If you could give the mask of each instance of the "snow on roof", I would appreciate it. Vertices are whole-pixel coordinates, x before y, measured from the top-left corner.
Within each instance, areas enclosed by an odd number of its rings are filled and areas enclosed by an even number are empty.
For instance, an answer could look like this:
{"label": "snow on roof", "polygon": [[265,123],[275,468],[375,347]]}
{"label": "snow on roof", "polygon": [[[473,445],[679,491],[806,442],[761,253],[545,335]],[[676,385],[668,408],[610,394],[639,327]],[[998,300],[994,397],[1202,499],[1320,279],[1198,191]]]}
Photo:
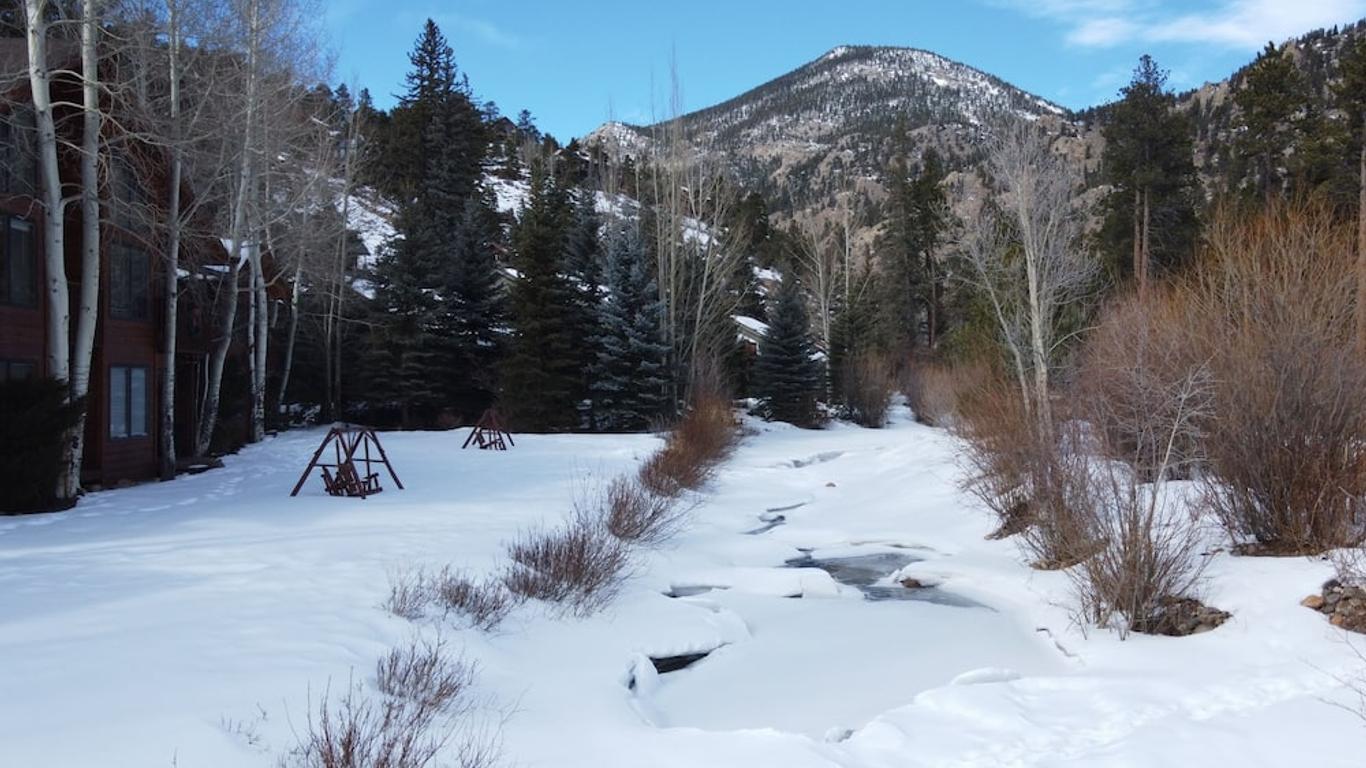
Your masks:
{"label": "snow on roof", "polygon": [[769,325],[761,320],[749,316],[741,315],[734,315],[733,318],[736,323],[743,328],[747,329],[760,336],[767,335]]}

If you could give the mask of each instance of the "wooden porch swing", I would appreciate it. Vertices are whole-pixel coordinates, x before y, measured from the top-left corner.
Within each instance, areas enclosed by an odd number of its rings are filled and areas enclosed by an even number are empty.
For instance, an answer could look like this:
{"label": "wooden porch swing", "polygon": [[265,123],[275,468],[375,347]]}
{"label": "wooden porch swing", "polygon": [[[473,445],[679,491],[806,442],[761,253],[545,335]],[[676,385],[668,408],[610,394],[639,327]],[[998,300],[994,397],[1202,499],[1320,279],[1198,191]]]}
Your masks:
{"label": "wooden porch swing", "polygon": [[472,443],[482,450],[493,450],[506,451],[510,447],[515,447],[511,434],[505,428],[496,408],[490,407],[483,414],[462,446],[462,450],[468,448]]}
{"label": "wooden porch swing", "polygon": [[[388,472],[398,489],[404,488],[391,465],[375,431],[371,428],[346,425],[334,425],[323,439],[289,496],[296,497],[314,469],[319,467],[326,492],[331,496],[364,498],[382,491],[378,473],[372,470],[375,464],[382,465]],[[324,455],[331,445],[333,461],[326,461]]]}

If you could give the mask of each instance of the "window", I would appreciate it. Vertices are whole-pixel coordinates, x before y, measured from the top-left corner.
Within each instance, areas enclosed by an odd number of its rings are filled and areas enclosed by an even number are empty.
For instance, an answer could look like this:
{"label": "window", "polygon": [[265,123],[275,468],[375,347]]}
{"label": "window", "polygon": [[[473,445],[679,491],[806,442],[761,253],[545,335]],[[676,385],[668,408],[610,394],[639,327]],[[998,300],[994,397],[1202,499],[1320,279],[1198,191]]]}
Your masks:
{"label": "window", "polygon": [[148,368],[140,366],[111,366],[109,380],[110,395],[109,400],[109,437],[117,439],[148,436]]}
{"label": "window", "polygon": [[145,229],[142,218],[147,204],[147,195],[131,165],[125,159],[113,163],[110,206],[114,224],[130,233],[142,233]]}
{"label": "window", "polygon": [[113,318],[127,320],[144,320],[148,318],[149,265],[147,254],[138,248],[122,244],[114,244],[110,250],[110,313]]}
{"label": "window", "polygon": [[0,382],[24,380],[33,378],[36,371],[36,367],[34,363],[21,361],[8,361],[0,360]]}
{"label": "window", "polygon": [[33,307],[37,304],[35,239],[32,222],[17,217],[0,215],[0,304],[24,307]]}
{"label": "window", "polygon": [[32,194],[36,168],[32,141],[33,135],[32,112],[20,109],[0,116],[0,194]]}

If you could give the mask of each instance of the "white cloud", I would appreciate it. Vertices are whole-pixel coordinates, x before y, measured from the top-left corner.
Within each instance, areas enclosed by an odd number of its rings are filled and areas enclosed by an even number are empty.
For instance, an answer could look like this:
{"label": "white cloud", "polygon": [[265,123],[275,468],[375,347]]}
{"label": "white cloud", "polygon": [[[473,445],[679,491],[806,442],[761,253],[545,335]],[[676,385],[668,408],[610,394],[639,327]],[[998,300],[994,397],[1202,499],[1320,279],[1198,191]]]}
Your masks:
{"label": "white cloud", "polygon": [[991,0],[995,5],[1009,7],[1032,16],[1056,21],[1066,28],[1065,38],[1071,44],[1088,47],[1106,47],[1135,42],[1159,42],[1200,44],[1242,49],[1258,46],[1268,41],[1282,41],[1317,28],[1356,21],[1366,15],[1366,0],[1207,0],[1198,3],[1187,0],[1155,0],[1140,3],[1133,0]]}

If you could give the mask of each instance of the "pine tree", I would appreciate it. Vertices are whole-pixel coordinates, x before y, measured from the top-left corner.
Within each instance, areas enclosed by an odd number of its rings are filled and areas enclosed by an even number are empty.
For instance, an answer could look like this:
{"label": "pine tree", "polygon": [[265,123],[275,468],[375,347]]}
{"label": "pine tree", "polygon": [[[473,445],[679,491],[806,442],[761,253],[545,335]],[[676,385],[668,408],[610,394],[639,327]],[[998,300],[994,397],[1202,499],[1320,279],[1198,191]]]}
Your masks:
{"label": "pine tree", "polygon": [[428,286],[428,274],[419,257],[419,249],[407,240],[397,239],[386,247],[376,266],[374,277],[375,295],[372,304],[370,324],[372,330],[366,368],[371,374],[370,390],[381,400],[399,407],[403,427],[415,426],[419,415],[429,413],[442,401],[441,370],[433,359],[436,304],[433,293]]}
{"label": "pine tree", "polygon": [[809,318],[796,279],[787,279],[784,283],[769,318],[769,328],[760,348],[754,367],[754,390],[760,400],[760,412],[768,419],[787,422],[800,426],[815,426],[818,422],[817,402],[823,390],[824,376],[820,365],[814,358],[815,350],[810,335]]}
{"label": "pine tree", "polygon": [[497,366],[503,353],[506,318],[505,300],[496,254],[501,232],[493,202],[487,192],[467,198],[449,250],[449,258],[440,268],[440,304],[435,323],[438,330],[438,352],[442,364],[447,403],[467,421],[476,417],[493,402],[497,389]]}
{"label": "pine tree", "polygon": [[589,190],[579,190],[565,243],[564,268],[572,289],[569,321],[573,347],[576,352],[576,368],[581,374],[576,396],[585,406],[584,420],[590,428],[596,428],[596,404],[590,393],[592,380],[591,369],[598,359],[598,340],[602,332],[599,325],[604,279],[599,235],[600,221],[596,211],[596,196]]}
{"label": "pine tree", "polygon": [[904,122],[897,127],[897,150],[888,173],[885,225],[877,243],[878,256],[885,276],[882,287],[886,295],[882,304],[885,313],[884,320],[889,337],[900,352],[908,352],[915,347],[918,339],[922,306],[920,299],[925,293],[923,253],[916,213],[916,191],[911,179],[908,158],[909,147]]}
{"label": "pine tree", "polygon": [[911,208],[911,223],[914,244],[921,254],[921,302],[926,309],[927,344],[932,351],[937,345],[944,321],[943,310],[943,276],[937,261],[937,251],[949,222],[950,215],[946,195],[942,185],[946,174],[937,152],[932,148],[925,151],[920,172],[910,186]]}
{"label": "pine tree", "polygon": [[532,164],[529,198],[513,234],[514,265],[518,272],[509,291],[509,309],[514,330],[503,372],[504,385],[503,400],[516,427],[531,431],[554,431],[574,428],[579,424],[578,399],[581,382],[573,323],[575,289],[565,272],[565,243],[568,227],[569,207],[565,192],[555,183],[540,160]]}
{"label": "pine tree", "polygon": [[1281,193],[1284,181],[1280,174],[1280,164],[1285,155],[1295,147],[1302,131],[1300,116],[1307,90],[1301,74],[1292,59],[1273,44],[1269,43],[1246,72],[1243,87],[1236,92],[1234,99],[1241,112],[1241,129],[1237,141],[1237,148],[1242,157],[1253,161],[1254,190],[1263,197]]}
{"label": "pine tree", "polygon": [[614,431],[642,430],[664,413],[667,405],[668,363],[669,347],[663,335],[663,309],[637,224],[622,221],[617,223],[607,241],[607,295],[600,304],[599,327],[602,333],[596,338],[597,360],[592,367],[594,409],[599,428]]}
{"label": "pine tree", "polygon": [[1102,162],[1113,190],[1106,200],[1102,239],[1120,271],[1131,274],[1143,294],[1155,268],[1169,268],[1180,262],[1192,249],[1196,230],[1194,206],[1195,173],[1192,145],[1193,130],[1188,118],[1175,109],[1175,97],[1165,87],[1168,72],[1161,70],[1150,56],[1142,56],[1104,131],[1106,143]]}

